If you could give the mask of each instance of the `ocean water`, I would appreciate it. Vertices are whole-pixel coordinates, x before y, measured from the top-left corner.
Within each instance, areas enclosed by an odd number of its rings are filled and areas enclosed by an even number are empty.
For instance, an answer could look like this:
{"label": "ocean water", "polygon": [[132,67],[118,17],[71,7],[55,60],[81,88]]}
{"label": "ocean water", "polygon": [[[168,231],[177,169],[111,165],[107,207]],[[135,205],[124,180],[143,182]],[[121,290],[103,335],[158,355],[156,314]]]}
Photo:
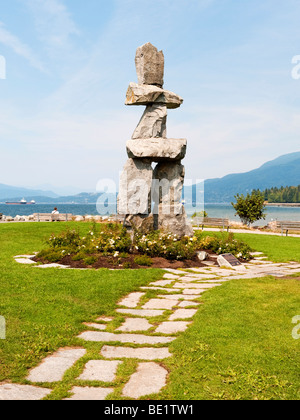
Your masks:
{"label": "ocean water", "polygon": [[[11,205],[0,204],[0,213],[5,214],[3,215],[14,217],[18,215],[23,216],[28,216],[34,213],[52,213],[54,206],[53,204],[19,205],[15,206]],[[300,221],[300,207],[295,208],[277,207],[267,207],[267,215],[266,219],[255,223],[255,225],[265,226],[269,222],[275,220],[283,220]],[[205,211],[207,212],[209,217],[222,218],[227,218],[233,221],[240,221],[238,217],[235,216],[235,211],[231,205],[221,204],[207,204],[205,207]],[[60,213],[70,213],[74,215],[98,215],[96,204],[62,204],[57,206]],[[201,211],[201,208],[195,208],[190,205],[186,205],[186,211],[188,216],[190,217],[197,211]]]}

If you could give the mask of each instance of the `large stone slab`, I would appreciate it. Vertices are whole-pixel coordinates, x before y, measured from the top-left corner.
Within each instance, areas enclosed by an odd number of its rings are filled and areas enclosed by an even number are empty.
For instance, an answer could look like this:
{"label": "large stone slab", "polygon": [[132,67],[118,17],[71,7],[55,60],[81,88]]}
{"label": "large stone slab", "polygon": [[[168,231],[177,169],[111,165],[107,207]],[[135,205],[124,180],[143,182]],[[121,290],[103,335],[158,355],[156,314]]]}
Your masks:
{"label": "large stone slab", "polygon": [[158,394],[166,384],[166,381],[168,373],[167,370],[157,364],[152,362],[147,363],[140,363],[136,373],[132,375],[129,381],[125,386],[123,390],[123,396],[126,397],[136,399],[152,394]]}
{"label": "large stone slab", "polygon": [[52,392],[52,390],[28,385],[6,384],[2,384],[4,385],[0,385],[0,401],[29,401],[40,400],[44,398]]}
{"label": "large stone slab", "polygon": [[141,119],[139,123],[132,136],[132,139],[138,139],[161,138],[166,138],[166,133],[167,131],[166,127],[167,119],[167,108],[165,105],[157,104],[152,104],[147,106]]}
{"label": "large stone slab", "polygon": [[183,319],[190,319],[194,317],[197,312],[197,310],[195,309],[177,309],[169,318],[169,320],[172,321]]}
{"label": "large stone slab", "polygon": [[121,301],[120,301],[118,305],[120,306],[124,306],[128,308],[136,308],[138,305],[140,300],[145,294],[146,293],[134,292],[136,293],[132,293],[125,298]]}
{"label": "large stone slab", "polygon": [[153,85],[157,85],[162,87],[164,83],[164,55],[162,51],[158,51],[158,49],[150,43],[146,43],[137,49],[136,53],[135,62],[138,79],[139,84]]}
{"label": "large stone slab", "polygon": [[118,200],[118,214],[127,215],[134,215],[143,214],[148,215],[151,211],[151,194],[153,171],[150,161],[142,159],[129,159],[126,164],[120,177],[119,193]]}
{"label": "large stone slab", "polygon": [[177,161],[181,160],[185,157],[187,148],[187,139],[175,139],[155,138],[151,138],[147,137],[149,138],[132,140],[127,141],[127,151],[129,158],[138,158],[149,159],[154,162],[167,161]]}
{"label": "large stone slab", "polygon": [[95,342],[118,342],[125,343],[144,344],[148,344],[152,345],[169,343],[173,341],[173,337],[164,337],[150,336],[135,334],[117,334],[102,332],[84,332],[77,337],[86,341]]}
{"label": "large stone slab", "polygon": [[123,347],[103,346],[101,353],[102,356],[108,359],[121,358],[131,358],[143,360],[161,360],[172,356],[168,348],[153,348],[149,347],[147,348],[137,348],[135,349],[127,347]]}
{"label": "large stone slab", "polygon": [[105,388],[85,387],[75,387],[70,391],[73,395],[71,397],[64,400],[75,401],[104,401],[107,397],[110,394],[115,390],[112,388]]}
{"label": "large stone slab", "polygon": [[148,331],[152,326],[149,322],[149,321],[143,318],[129,318],[122,324],[123,325],[116,330],[118,331],[127,332],[144,331]]}
{"label": "large stone slab", "polygon": [[164,310],[157,310],[153,309],[149,310],[142,309],[144,310],[128,309],[117,309],[116,311],[119,313],[123,314],[127,314],[136,316],[140,316],[148,318],[156,317],[160,316],[164,314]]}
{"label": "large stone slab", "polygon": [[41,365],[31,370],[30,374],[28,375],[27,380],[31,382],[40,383],[49,382],[49,383],[61,381],[63,377],[67,370],[71,368],[76,362],[86,354],[86,349],[61,349],[54,354],[46,358],[41,364]]}
{"label": "large stone slab", "polygon": [[170,300],[166,298],[167,299],[152,299],[143,306],[143,309],[161,309],[170,310],[175,306],[177,305],[178,301]]}
{"label": "large stone slab", "polygon": [[185,289],[191,289],[189,288],[196,289],[202,289],[202,290],[206,289],[210,289],[216,287],[222,286],[222,284],[218,283],[209,284],[203,283],[186,283],[180,284],[182,283],[176,283],[174,286],[174,288]]}
{"label": "large stone slab", "polygon": [[132,105],[139,105],[160,104],[165,105],[169,109],[174,109],[178,108],[182,105],[183,101],[181,97],[174,93],[155,86],[145,85],[133,83],[130,83],[127,91],[125,105],[131,106]]}
{"label": "large stone slab", "polygon": [[181,332],[183,332],[188,328],[189,324],[188,322],[180,321],[166,321],[168,322],[163,322],[155,331],[156,333],[171,334],[175,334]]}
{"label": "large stone slab", "polygon": [[80,380],[90,381],[113,382],[116,378],[116,373],[118,366],[123,362],[119,361],[114,361],[94,360],[90,360],[86,365],[84,371],[78,378]]}

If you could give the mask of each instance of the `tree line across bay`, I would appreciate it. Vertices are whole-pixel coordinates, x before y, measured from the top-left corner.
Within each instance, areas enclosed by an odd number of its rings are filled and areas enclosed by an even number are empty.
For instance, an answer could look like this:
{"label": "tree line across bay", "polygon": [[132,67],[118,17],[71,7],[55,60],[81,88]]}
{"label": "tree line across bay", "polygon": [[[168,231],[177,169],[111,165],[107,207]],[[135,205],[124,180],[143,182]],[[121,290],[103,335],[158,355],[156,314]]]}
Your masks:
{"label": "tree line across bay", "polygon": [[[275,187],[268,189],[267,189],[260,193],[264,196],[265,201],[269,202],[270,203],[300,203],[300,185],[296,186],[287,187],[279,187],[281,188]],[[259,190],[254,190],[255,194],[259,192]]]}

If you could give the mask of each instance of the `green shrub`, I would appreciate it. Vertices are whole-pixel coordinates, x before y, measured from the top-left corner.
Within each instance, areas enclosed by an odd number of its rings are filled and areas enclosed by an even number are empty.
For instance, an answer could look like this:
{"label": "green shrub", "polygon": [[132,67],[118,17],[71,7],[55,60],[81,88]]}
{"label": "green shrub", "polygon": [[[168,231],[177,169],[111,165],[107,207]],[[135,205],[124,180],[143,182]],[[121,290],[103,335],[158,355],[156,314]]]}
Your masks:
{"label": "green shrub", "polygon": [[90,256],[88,257],[83,260],[85,264],[89,266],[89,265],[93,265],[97,260],[97,258],[93,256]]}
{"label": "green shrub", "polygon": [[237,258],[241,258],[247,260],[251,259],[251,255],[252,249],[244,242],[235,238],[233,233],[229,233],[228,235],[224,234],[220,237],[216,236],[213,237],[207,236],[203,238],[200,233],[195,233],[199,238],[199,245],[200,249],[206,250],[210,250],[215,253],[219,255],[223,254],[230,253],[237,257]]}
{"label": "green shrub", "polygon": [[141,266],[148,266],[150,267],[153,263],[150,257],[146,255],[142,255],[144,256],[138,256],[134,258],[134,263]]}
{"label": "green shrub", "polygon": [[140,252],[151,257],[162,257],[171,260],[179,260],[192,259],[196,254],[198,247],[198,239],[195,237],[192,238],[188,237],[179,238],[175,235],[169,233],[165,233],[160,231],[154,231],[147,235],[135,234],[135,248]]}
{"label": "green shrub", "polygon": [[54,250],[50,248],[42,251],[37,255],[37,257],[42,259],[51,263],[55,263],[59,261],[63,258],[63,255],[61,251],[59,250]]}

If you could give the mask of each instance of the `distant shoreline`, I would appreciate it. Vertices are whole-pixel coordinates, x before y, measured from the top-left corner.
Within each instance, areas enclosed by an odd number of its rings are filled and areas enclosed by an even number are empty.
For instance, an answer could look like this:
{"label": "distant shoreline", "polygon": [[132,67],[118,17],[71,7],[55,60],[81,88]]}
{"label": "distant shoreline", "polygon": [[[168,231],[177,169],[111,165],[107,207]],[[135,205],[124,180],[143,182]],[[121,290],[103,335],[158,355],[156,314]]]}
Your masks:
{"label": "distant shoreline", "polygon": [[265,206],[270,207],[300,207],[300,203],[269,203]]}

